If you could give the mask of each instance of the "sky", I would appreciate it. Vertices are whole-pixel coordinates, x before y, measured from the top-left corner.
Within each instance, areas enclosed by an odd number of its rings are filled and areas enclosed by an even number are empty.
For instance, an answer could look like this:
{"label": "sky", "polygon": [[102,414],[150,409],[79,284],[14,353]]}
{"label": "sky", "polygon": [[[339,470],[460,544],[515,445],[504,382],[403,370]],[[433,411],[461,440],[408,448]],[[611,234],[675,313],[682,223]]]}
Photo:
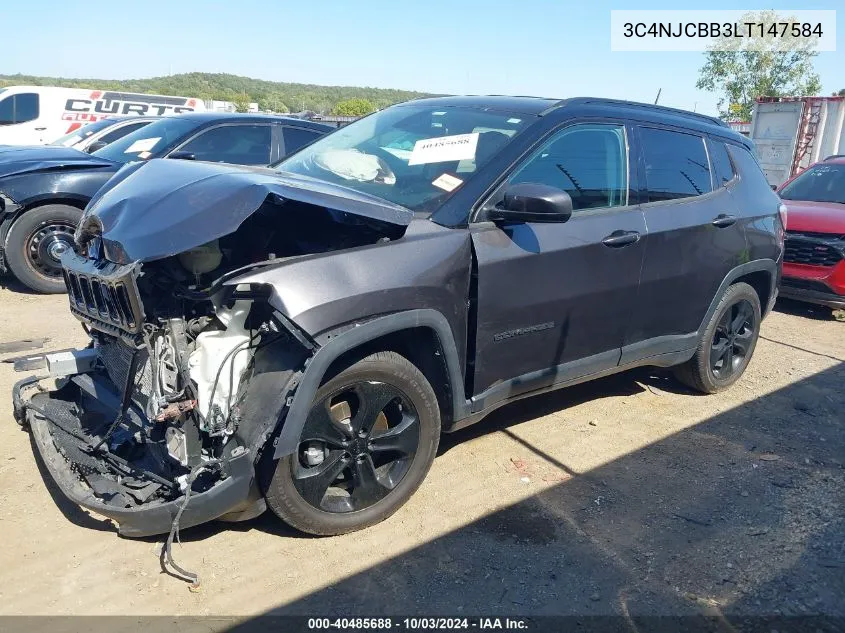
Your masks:
{"label": "sky", "polygon": [[[117,79],[149,77],[193,71],[230,73],[275,81],[396,88],[448,94],[508,94],[552,97],[593,96],[652,102],[661,88],[660,104],[716,114],[718,96],[694,88],[704,58],[702,53],[610,52],[610,9],[693,9],[676,1],[532,0],[388,0],[293,2],[278,0],[188,0],[165,2],[149,0],[139,3],[73,3],[33,1],[5,3],[0,10],[0,31],[4,35],[0,55],[0,74],[18,73],[51,76]],[[837,52],[820,53],[815,62],[826,95],[845,87],[845,2],[841,0],[776,0],[733,2],[710,0],[695,5],[703,9],[838,9]]]}

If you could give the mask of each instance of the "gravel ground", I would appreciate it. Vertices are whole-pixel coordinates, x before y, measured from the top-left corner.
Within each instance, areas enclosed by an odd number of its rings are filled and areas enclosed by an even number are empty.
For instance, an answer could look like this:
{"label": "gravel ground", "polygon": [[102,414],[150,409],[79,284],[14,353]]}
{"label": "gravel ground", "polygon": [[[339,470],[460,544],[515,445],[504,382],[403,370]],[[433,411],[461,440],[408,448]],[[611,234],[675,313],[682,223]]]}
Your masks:
{"label": "gravel ground", "polygon": [[[474,427],[446,437],[429,477],[414,498],[391,519],[366,531],[333,538],[306,538],[291,531],[269,514],[243,524],[212,524],[185,531],[174,553],[181,565],[199,571],[204,582],[198,592],[159,571],[157,551],[163,539],[121,539],[110,522],[67,503],[39,471],[28,436],[13,421],[8,402],[15,375],[10,364],[0,363],[0,425],[0,527],[6,545],[0,551],[0,614],[131,614],[252,616],[257,614],[350,615],[401,614],[630,615],[706,614],[731,618],[761,615],[845,615],[845,324],[836,322],[827,311],[787,302],[764,322],[762,338],[746,376],[726,394],[702,396],[688,392],[665,373],[643,369],[507,406]],[[40,297],[0,287],[0,342],[48,336],[47,350],[84,343],[83,331],[67,310],[64,296]]]}

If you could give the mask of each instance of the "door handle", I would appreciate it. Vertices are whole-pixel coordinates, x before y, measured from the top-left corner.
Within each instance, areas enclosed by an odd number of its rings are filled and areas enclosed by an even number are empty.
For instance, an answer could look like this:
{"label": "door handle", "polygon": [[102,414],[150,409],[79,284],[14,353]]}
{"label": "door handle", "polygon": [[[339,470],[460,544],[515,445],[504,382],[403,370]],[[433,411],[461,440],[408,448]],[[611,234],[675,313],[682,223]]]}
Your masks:
{"label": "door handle", "polygon": [[602,242],[605,246],[616,248],[635,243],[640,239],[640,233],[636,231],[629,231],[617,230],[612,233],[603,239]]}
{"label": "door handle", "polygon": [[736,223],[737,219],[735,216],[724,214],[720,214],[712,221],[712,225],[717,227],[722,228],[728,227]]}
{"label": "door handle", "polygon": [[36,131],[44,131],[48,128],[44,127],[37,127],[33,129]]}

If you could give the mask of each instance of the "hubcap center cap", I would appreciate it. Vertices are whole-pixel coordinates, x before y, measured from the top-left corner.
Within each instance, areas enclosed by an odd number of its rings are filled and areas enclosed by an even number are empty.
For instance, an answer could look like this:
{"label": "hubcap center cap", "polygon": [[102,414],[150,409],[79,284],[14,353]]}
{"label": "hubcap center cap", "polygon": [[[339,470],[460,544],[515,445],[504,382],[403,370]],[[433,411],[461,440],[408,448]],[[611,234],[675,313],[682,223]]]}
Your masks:
{"label": "hubcap center cap", "polygon": [[350,451],[354,456],[358,457],[362,457],[367,454],[368,450],[367,445],[367,440],[362,438],[356,438],[351,441],[349,447]]}
{"label": "hubcap center cap", "polygon": [[61,240],[56,240],[48,246],[47,251],[50,257],[55,260],[60,260],[62,256],[68,249],[68,244]]}

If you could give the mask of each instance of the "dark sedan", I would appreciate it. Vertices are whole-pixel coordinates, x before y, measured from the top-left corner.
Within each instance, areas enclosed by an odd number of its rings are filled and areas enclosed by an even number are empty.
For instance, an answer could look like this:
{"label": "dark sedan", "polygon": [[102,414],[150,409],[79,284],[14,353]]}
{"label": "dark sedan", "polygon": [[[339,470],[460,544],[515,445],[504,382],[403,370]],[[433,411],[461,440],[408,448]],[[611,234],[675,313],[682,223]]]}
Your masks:
{"label": "dark sedan", "polygon": [[0,149],[0,272],[10,271],[26,286],[38,292],[53,293],[65,292],[60,263],[61,255],[73,246],[73,235],[86,204],[107,181],[127,163],[155,158],[171,158],[261,166],[275,162],[335,128],[327,125],[288,117],[248,114],[189,113],[158,120],[91,154],[64,147],[12,147]]}

